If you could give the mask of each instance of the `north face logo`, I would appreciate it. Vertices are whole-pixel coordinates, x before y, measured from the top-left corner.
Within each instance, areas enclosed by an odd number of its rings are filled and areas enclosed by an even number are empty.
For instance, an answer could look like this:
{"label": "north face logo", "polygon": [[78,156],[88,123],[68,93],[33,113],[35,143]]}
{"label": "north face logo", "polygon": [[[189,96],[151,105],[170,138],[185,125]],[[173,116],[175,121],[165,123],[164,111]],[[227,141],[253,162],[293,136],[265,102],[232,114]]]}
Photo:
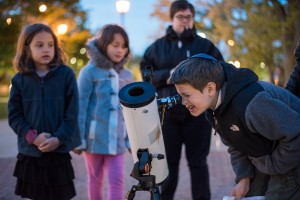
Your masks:
{"label": "north face logo", "polygon": [[240,130],[238,126],[233,124],[230,128],[232,131],[236,132]]}

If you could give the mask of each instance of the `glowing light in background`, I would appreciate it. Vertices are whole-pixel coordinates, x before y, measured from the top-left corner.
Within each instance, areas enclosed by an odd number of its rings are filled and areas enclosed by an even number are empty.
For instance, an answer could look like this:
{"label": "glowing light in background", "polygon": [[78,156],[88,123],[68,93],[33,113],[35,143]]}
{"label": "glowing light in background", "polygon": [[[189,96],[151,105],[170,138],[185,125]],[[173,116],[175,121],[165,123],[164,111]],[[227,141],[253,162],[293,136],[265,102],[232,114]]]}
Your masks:
{"label": "glowing light in background", "polygon": [[116,6],[117,12],[122,13],[127,13],[129,11],[130,5],[130,1],[128,0],[119,0],[116,2]]}
{"label": "glowing light in background", "polygon": [[80,50],[80,54],[85,54],[86,52],[86,48],[81,48]]}
{"label": "glowing light in background", "polygon": [[39,7],[39,11],[41,12],[45,12],[47,10],[47,6],[45,4],[41,4]]}
{"label": "glowing light in background", "polygon": [[234,46],[235,44],[234,40],[231,40],[231,39],[227,41],[228,45],[230,46]]}
{"label": "glowing light in background", "polygon": [[12,19],[11,18],[7,18],[6,21],[6,22],[9,26],[12,22]]}
{"label": "glowing light in background", "polygon": [[62,35],[66,33],[68,29],[68,25],[64,24],[61,24],[57,26],[57,33],[60,35]]}
{"label": "glowing light in background", "polygon": [[74,57],[70,59],[70,63],[73,64],[75,64],[77,61],[76,57]]}

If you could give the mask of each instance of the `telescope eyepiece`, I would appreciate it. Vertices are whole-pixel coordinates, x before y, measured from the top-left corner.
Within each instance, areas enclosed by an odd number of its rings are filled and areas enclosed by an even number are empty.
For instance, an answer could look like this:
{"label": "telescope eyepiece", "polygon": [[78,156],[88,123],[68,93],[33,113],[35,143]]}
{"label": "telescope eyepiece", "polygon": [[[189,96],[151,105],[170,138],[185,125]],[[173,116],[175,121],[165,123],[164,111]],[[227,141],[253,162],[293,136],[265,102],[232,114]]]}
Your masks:
{"label": "telescope eyepiece", "polygon": [[158,106],[160,109],[162,106],[166,106],[168,109],[178,104],[182,103],[182,99],[180,95],[178,94],[177,94],[173,96],[170,96],[163,98],[157,100]]}

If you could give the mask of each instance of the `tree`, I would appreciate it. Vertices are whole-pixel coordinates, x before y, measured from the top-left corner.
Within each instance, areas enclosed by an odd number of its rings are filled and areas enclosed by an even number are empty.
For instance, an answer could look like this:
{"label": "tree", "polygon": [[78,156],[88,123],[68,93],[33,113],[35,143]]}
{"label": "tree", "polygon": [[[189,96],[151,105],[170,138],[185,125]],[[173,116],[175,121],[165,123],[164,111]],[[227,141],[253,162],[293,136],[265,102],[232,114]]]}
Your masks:
{"label": "tree", "polygon": [[[266,78],[272,82],[284,86],[295,63],[294,54],[294,49],[299,38],[300,34],[300,0],[248,0],[213,0],[209,1],[197,0],[193,1],[196,11],[195,21],[197,29],[202,30],[213,42],[218,43],[221,41],[226,42],[230,41],[232,46],[226,46],[230,54],[227,60],[239,60],[242,67],[248,67],[254,70],[262,80]],[[152,14],[163,20],[167,14],[162,13],[157,10],[161,7],[163,8],[167,5],[170,5],[170,0],[159,0],[156,9]]]}
{"label": "tree", "polygon": [[[67,0],[63,1],[51,0],[46,0],[38,4],[34,1],[28,0],[0,0],[0,18],[1,16],[0,25],[0,81],[4,79],[9,74],[13,74],[12,65],[12,61],[15,51],[17,39],[23,27],[32,23],[44,23],[50,25],[58,37],[59,40],[68,57],[68,64],[76,71],[82,67],[87,60],[84,49],[85,43],[87,39],[91,35],[89,30],[85,28],[86,18],[86,13],[81,8],[79,4],[79,0]],[[67,32],[62,34],[56,29],[60,26],[68,29]],[[41,12],[38,7],[43,4],[47,6],[46,12]],[[74,58],[72,60],[70,63],[70,58]]]}

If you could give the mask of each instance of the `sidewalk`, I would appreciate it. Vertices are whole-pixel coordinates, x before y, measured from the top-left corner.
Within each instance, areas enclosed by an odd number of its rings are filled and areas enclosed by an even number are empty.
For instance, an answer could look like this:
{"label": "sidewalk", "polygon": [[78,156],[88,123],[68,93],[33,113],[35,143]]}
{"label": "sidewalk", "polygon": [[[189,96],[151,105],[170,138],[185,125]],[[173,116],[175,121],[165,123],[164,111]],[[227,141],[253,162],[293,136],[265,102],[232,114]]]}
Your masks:
{"label": "sidewalk", "polygon": [[[18,200],[22,199],[14,195],[15,179],[12,175],[16,159],[15,157],[17,153],[17,137],[9,127],[6,120],[0,120],[0,200]],[[218,136],[212,135],[211,150],[208,158],[208,162],[210,173],[210,181],[212,197],[211,200],[222,200],[223,196],[228,194],[228,193],[234,184],[234,177],[229,160],[229,156],[226,151],[224,146],[221,143]],[[86,171],[83,157],[73,154],[72,153],[74,170],[76,175],[75,184],[77,195],[73,200],[87,200],[87,183]],[[184,153],[183,151],[180,166],[180,177],[175,196],[175,200],[191,200],[191,192],[190,177]],[[133,179],[130,175],[133,165],[133,161],[132,157],[129,153],[126,154],[125,173],[126,176],[124,194],[125,194],[130,190],[132,186],[137,184],[137,180]],[[135,200],[145,200],[150,199],[150,193],[147,191],[136,192]]]}

